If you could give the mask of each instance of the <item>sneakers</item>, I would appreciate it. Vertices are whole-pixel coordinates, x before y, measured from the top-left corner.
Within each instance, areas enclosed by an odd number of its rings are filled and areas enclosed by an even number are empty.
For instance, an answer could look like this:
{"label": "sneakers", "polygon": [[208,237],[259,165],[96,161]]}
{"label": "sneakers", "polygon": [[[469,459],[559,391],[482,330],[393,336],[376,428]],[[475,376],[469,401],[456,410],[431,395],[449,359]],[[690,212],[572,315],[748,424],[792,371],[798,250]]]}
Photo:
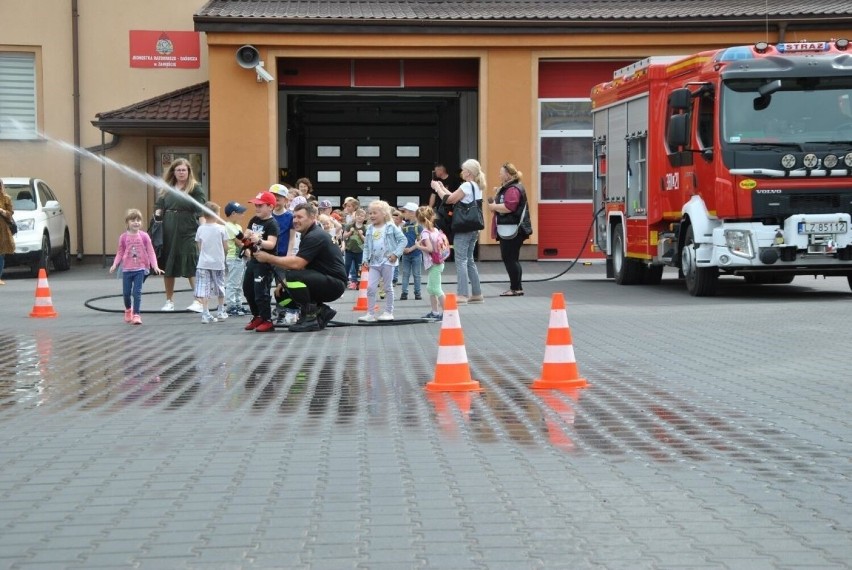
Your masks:
{"label": "sneakers", "polygon": [[170,312],[175,310],[175,307],[173,301],[169,300],[168,299],[161,309],[161,311]]}
{"label": "sneakers", "polygon": [[367,314],[362,316],[358,318],[359,323],[360,322],[376,322],[377,318],[373,315],[369,313]]}
{"label": "sneakers", "polygon": [[213,323],[217,322],[217,318],[208,312],[205,312],[201,314],[201,322],[204,324]]}
{"label": "sneakers", "polygon": [[218,311],[215,316],[218,321],[223,321],[227,319],[229,315],[228,314],[224,308],[225,307],[220,307]]}
{"label": "sneakers", "polygon": [[431,311],[425,315],[424,315],[420,318],[424,319],[436,319],[440,316],[438,314]]}
{"label": "sneakers", "polygon": [[141,316],[138,314],[133,314],[131,318],[130,323],[133,325],[141,325],[142,323]]}
{"label": "sneakers", "polygon": [[422,300],[422,298],[421,294],[417,293],[415,293],[414,298],[416,300]]}
{"label": "sneakers", "polygon": [[272,321],[266,320],[261,320],[261,322],[253,329],[257,332],[269,332],[274,331],[274,325]]}
{"label": "sneakers", "polygon": [[467,300],[468,304],[480,304],[484,303],[484,298],[482,294],[478,294],[480,295],[474,295],[470,296]]}
{"label": "sneakers", "polygon": [[468,302],[468,297],[466,296],[458,295],[457,298],[457,304],[460,305],[467,304]]}
{"label": "sneakers", "polygon": [[244,309],[240,306],[234,306],[227,309],[227,314],[231,316],[244,316],[250,314]]}
{"label": "sneakers", "polygon": [[407,292],[403,292],[399,298],[400,301],[408,300],[408,296]]}
{"label": "sneakers", "polygon": [[203,307],[199,301],[195,300],[191,305],[187,307],[187,310],[190,311],[200,313],[203,311]]}
{"label": "sneakers", "polygon": [[392,313],[385,311],[378,317],[377,318],[378,321],[393,321],[394,317]]}
{"label": "sneakers", "polygon": [[124,310],[124,320],[126,323],[130,323],[132,319],[133,313],[132,314],[132,309],[129,308]]}
{"label": "sneakers", "polygon": [[248,324],[244,328],[244,330],[251,331],[256,329],[260,324],[265,321],[259,316],[254,316]]}

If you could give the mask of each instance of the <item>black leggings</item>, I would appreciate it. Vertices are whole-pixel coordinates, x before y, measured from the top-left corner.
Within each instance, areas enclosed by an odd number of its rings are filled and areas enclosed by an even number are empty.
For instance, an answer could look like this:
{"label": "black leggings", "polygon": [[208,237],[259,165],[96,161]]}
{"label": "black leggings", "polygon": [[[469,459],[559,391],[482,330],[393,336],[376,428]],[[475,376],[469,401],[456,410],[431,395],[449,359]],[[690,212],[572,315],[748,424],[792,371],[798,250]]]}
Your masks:
{"label": "black leggings", "polygon": [[502,259],[510,280],[510,289],[514,291],[518,291],[522,290],[522,267],[519,259],[521,246],[527,237],[520,232],[513,238],[508,240],[504,239],[500,239],[500,249]]}

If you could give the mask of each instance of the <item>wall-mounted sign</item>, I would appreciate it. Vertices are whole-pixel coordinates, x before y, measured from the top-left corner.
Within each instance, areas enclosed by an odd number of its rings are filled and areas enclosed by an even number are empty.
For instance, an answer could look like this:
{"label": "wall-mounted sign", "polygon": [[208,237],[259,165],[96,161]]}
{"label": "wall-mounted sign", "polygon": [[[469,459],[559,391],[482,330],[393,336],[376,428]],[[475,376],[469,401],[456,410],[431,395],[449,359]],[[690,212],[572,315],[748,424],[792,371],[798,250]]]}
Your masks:
{"label": "wall-mounted sign", "polygon": [[130,68],[169,68],[192,69],[200,67],[200,32],[131,30],[129,42],[130,48]]}

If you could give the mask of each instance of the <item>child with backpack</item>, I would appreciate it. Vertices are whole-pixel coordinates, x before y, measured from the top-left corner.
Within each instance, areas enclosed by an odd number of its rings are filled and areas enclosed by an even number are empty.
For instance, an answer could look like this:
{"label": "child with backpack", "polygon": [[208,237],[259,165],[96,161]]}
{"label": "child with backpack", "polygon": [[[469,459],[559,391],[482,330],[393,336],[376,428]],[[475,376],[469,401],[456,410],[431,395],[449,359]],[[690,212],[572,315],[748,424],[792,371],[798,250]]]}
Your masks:
{"label": "child with backpack", "polygon": [[423,318],[441,321],[443,316],[444,296],[442,289],[441,278],[444,268],[444,263],[449,256],[449,244],[445,234],[441,230],[435,229],[435,214],[431,206],[421,206],[416,213],[416,219],[424,227],[415,246],[422,252],[424,268],[427,273],[427,293],[430,299],[431,310]]}

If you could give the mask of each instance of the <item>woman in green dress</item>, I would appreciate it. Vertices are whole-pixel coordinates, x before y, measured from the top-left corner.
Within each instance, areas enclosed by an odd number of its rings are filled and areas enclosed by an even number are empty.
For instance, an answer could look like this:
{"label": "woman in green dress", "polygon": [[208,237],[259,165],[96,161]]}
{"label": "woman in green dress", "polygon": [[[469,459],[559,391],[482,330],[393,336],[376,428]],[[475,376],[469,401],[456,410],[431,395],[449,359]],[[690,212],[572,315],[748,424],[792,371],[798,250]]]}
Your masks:
{"label": "woman in green dress", "polygon": [[[182,157],[172,162],[163,177],[166,183],[179,192],[161,189],[155,204],[155,215],[163,220],[163,243],[160,266],[165,271],[164,282],[166,297],[166,302],[161,311],[174,311],[173,297],[176,277],[188,277],[191,289],[195,289],[195,277],[198,254],[195,239],[199,216],[202,212],[200,206],[206,202],[206,194],[194,176],[190,162]],[[196,299],[187,309],[199,313],[202,307]]]}

